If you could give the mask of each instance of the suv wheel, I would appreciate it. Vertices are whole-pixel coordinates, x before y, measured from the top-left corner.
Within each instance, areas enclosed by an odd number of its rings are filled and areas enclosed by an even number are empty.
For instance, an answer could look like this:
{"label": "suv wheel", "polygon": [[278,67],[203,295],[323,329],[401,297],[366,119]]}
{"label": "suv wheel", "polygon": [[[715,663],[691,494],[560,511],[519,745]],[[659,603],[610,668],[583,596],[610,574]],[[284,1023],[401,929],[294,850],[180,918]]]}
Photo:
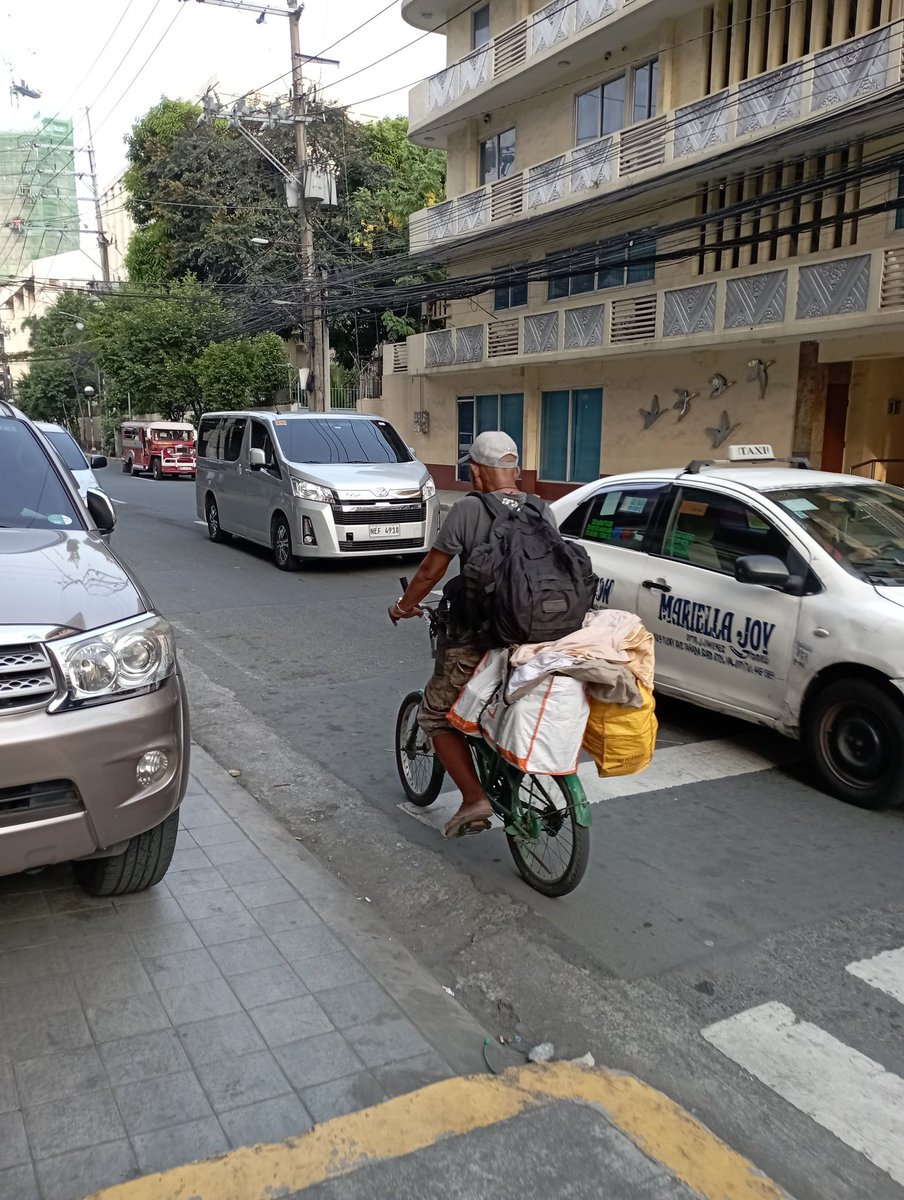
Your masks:
{"label": "suv wheel", "polygon": [[825,789],[840,799],[863,808],[880,809],[904,804],[904,707],[878,684],[861,677],[835,680],[819,692],[808,707],[803,730],[803,738],[811,761]]}
{"label": "suv wheel", "polygon": [[278,514],[274,517],[272,529],[272,547],[275,564],[281,571],[295,571],[299,565],[299,559],[293,554],[291,532],[287,520],[284,515]]}
{"label": "suv wheel", "polygon": [[222,529],[220,525],[217,502],[213,496],[208,496],[205,506],[205,512],[209,539],[215,543],[221,543],[227,541],[231,535]]}
{"label": "suv wheel", "polygon": [[123,853],[114,857],[77,861],[72,864],[76,879],[84,891],[93,896],[113,896],[130,894],[150,888],[162,880],[171,862],[176,843],[180,813],[176,810],[159,825],[131,839]]}

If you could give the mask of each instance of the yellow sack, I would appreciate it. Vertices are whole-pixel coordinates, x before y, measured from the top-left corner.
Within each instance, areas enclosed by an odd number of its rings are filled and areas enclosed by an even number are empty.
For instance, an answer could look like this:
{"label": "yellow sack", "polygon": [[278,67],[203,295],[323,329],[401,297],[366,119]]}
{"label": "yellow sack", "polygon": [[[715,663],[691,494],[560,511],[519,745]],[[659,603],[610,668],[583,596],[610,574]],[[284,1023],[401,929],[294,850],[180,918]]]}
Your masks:
{"label": "yellow sack", "polygon": [[653,692],[642,685],[638,685],[644,702],[640,708],[632,708],[621,705],[590,700],[590,713],[583,741],[583,747],[595,761],[601,777],[630,775],[644,770],[649,766],[653,756],[658,729]]}

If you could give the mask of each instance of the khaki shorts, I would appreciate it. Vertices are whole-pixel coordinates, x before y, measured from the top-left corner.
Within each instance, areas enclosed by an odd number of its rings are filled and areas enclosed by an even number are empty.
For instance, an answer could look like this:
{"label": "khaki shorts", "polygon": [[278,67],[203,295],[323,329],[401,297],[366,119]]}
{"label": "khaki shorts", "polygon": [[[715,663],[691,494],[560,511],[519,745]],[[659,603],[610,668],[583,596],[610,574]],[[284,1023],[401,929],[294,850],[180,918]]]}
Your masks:
{"label": "khaki shorts", "polygon": [[425,689],[418,715],[418,724],[431,739],[436,734],[455,730],[448,720],[448,713],[482,658],[484,652],[472,646],[459,645],[446,647],[437,652],[434,673]]}

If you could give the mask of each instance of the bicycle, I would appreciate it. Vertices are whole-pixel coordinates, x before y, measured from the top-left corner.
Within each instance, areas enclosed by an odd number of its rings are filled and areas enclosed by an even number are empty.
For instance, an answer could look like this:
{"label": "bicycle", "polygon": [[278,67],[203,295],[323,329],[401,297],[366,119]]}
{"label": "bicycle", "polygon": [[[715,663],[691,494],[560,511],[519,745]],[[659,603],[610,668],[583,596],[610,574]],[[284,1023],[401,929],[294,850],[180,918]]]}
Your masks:
{"label": "bicycle", "polygon": [[[547,897],[561,897],[573,891],[582,879],[589,861],[591,814],[582,784],[576,774],[564,776],[542,776],[522,773],[481,737],[467,737],[479,777],[494,811],[503,823],[507,843],[519,873],[528,885]],[[409,693],[402,701],[396,721],[395,755],[401,783],[408,800],[418,807],[429,807],[439,796],[446,772],[416,720],[423,693],[420,689]],[[422,601],[423,616],[428,623],[431,648],[435,651],[440,620],[435,605]],[[407,589],[407,580],[402,579],[403,591]]]}

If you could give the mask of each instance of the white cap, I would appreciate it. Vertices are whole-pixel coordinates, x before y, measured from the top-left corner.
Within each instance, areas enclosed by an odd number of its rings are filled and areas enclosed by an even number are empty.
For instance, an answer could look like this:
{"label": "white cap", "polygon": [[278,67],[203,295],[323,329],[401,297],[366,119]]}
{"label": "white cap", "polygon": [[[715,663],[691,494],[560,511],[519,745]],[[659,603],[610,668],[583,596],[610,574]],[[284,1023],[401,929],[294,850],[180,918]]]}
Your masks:
{"label": "white cap", "polygon": [[478,435],[467,452],[459,461],[459,465],[470,463],[489,468],[517,468],[519,460],[519,454],[517,444],[507,433],[498,430],[484,432]]}

